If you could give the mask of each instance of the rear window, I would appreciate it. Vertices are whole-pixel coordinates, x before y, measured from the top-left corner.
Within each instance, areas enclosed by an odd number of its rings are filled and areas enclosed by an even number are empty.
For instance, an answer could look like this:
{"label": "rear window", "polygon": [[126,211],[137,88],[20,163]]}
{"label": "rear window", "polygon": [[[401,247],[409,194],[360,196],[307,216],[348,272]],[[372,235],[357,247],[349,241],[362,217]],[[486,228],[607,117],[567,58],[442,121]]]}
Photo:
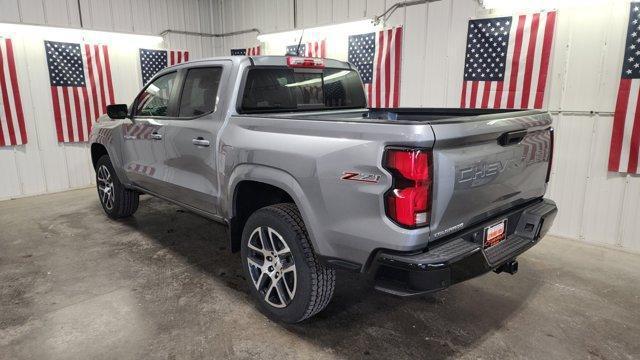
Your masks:
{"label": "rear window", "polygon": [[366,101],[361,82],[356,71],[343,69],[324,69],[320,71],[301,70],[286,68],[255,68],[249,70],[243,95],[241,110],[245,112],[310,110],[348,108],[366,108]]}
{"label": "rear window", "polygon": [[214,112],[217,100],[217,96],[218,88],[222,71],[222,68],[193,68],[188,70],[180,102],[180,106],[179,117],[193,117]]}

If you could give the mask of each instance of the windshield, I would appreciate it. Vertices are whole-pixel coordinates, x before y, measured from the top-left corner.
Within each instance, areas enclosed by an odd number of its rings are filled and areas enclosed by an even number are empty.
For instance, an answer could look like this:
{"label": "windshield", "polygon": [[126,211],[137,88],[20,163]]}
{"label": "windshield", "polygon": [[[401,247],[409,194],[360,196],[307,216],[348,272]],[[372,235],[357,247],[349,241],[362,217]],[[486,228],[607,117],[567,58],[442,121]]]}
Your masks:
{"label": "windshield", "polygon": [[255,68],[249,70],[243,95],[241,110],[245,112],[309,110],[349,108],[366,108],[366,101],[361,81],[356,71],[343,69],[303,70],[297,70],[289,68]]}

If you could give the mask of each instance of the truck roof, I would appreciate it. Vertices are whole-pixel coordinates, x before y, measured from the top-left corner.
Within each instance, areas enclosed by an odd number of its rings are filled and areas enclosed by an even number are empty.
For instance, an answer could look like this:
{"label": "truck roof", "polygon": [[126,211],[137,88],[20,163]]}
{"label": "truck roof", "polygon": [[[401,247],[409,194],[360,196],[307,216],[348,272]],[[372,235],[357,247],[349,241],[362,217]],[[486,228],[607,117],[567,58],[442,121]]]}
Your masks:
{"label": "truck roof", "polygon": [[[235,65],[239,65],[245,62],[252,62],[253,65],[262,66],[287,66],[287,56],[265,55],[261,55],[259,56],[230,56],[212,57],[190,61],[171,66],[164,69],[163,72],[167,69],[178,68],[195,64],[199,64],[208,62],[224,60],[231,60]],[[325,67],[333,68],[354,69],[354,67],[347,62],[334,59],[324,59]]]}

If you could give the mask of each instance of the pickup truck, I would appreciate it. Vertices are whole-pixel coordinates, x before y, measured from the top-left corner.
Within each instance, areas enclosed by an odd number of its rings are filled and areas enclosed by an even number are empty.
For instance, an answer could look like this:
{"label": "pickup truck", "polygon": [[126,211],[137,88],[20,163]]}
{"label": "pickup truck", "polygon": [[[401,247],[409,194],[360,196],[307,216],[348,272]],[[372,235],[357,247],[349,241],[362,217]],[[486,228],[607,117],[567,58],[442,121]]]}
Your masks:
{"label": "pickup truck", "polygon": [[307,319],[326,307],[333,295],[337,268],[366,274],[380,291],[401,296],[427,294],[490,271],[516,273],[516,257],[537,243],[549,229],[558,210],[553,201],[543,198],[549,178],[553,148],[553,132],[550,115],[542,111],[518,110],[411,108],[369,108],[358,70],[348,63],[330,59],[275,56],[234,56],[193,61],[163,69],[145,85],[131,105],[111,104],[90,132],[91,154],[100,202],[107,216],[116,219],[133,215],[138,206],[140,193],[159,197],[228,226],[231,252],[241,251],[242,264],[251,293],[265,314],[278,321],[293,323]]}

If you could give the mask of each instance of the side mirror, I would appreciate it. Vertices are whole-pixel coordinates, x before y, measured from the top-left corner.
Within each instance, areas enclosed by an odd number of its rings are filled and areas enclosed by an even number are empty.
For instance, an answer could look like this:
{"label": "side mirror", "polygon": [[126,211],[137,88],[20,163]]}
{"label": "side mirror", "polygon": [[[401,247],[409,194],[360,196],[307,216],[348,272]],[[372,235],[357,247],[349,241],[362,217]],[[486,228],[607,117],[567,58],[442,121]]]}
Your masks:
{"label": "side mirror", "polygon": [[124,119],[128,117],[128,106],[125,104],[114,104],[112,105],[108,105],[107,108],[107,115],[112,119]]}

